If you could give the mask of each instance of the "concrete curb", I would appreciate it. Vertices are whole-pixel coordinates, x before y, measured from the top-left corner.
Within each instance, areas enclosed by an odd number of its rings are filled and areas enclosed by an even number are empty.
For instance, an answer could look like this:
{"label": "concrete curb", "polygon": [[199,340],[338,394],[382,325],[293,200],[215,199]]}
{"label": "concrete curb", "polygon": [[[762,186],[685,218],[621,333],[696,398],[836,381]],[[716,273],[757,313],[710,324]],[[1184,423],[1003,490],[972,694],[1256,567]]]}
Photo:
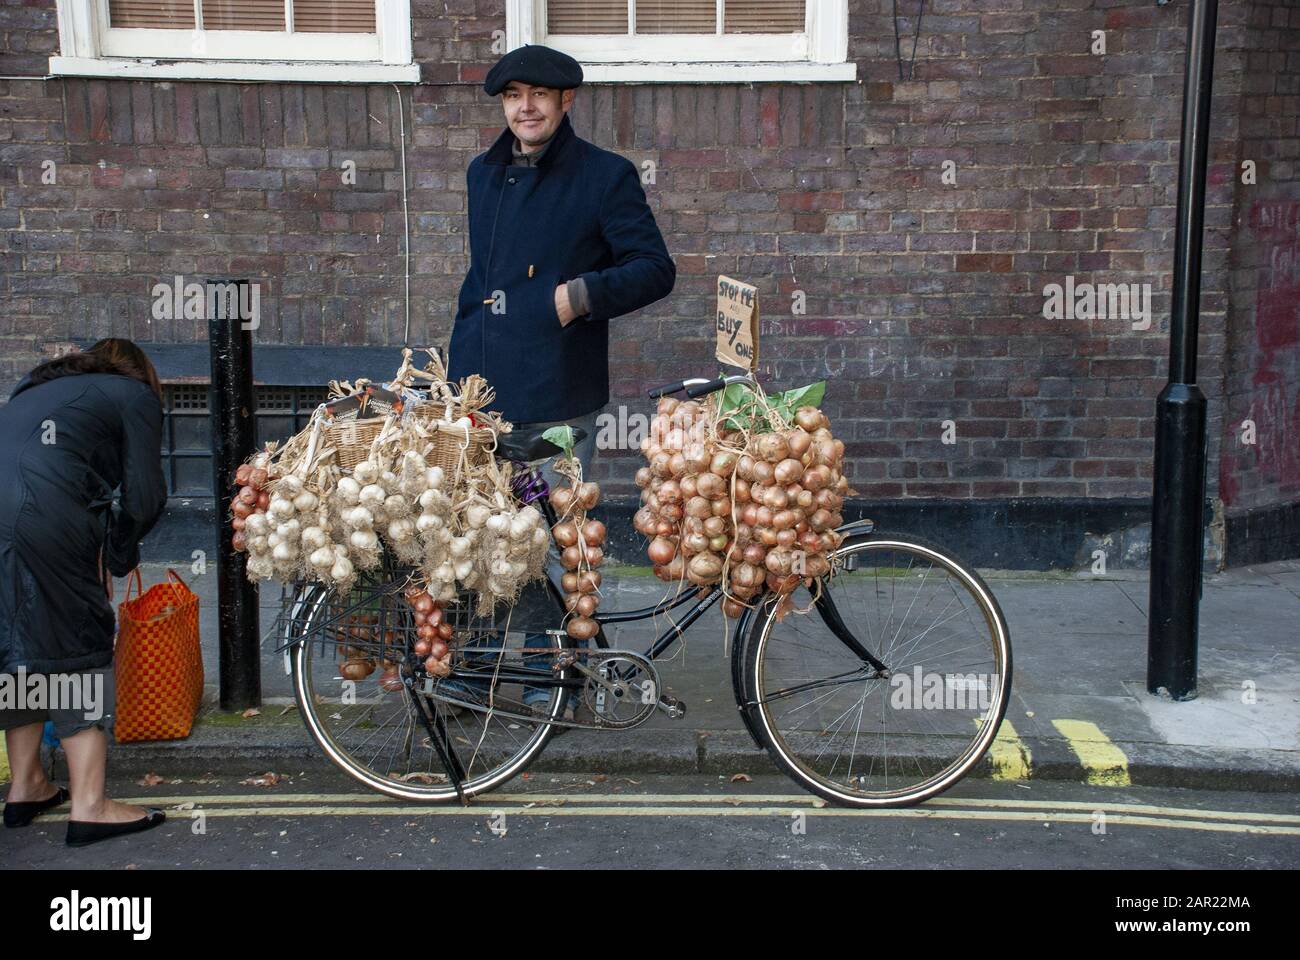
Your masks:
{"label": "concrete curb", "polygon": [[[537,772],[599,772],[609,774],[750,774],[775,772],[773,762],[743,730],[700,731],[656,729],[609,733],[570,730],[552,741],[530,769]],[[280,722],[241,729],[199,725],[188,740],[110,746],[109,769],[118,776],[223,774],[243,777],[270,770],[288,774],[314,769],[335,769],[300,725]],[[1300,751],[1266,750],[1230,750],[1156,743],[1116,742],[1127,759],[1127,785],[1269,792],[1300,792]],[[1028,779],[1123,785],[1123,778],[1088,770],[1064,739],[1023,739],[1033,762]],[[969,776],[987,780],[996,774],[988,754]]]}

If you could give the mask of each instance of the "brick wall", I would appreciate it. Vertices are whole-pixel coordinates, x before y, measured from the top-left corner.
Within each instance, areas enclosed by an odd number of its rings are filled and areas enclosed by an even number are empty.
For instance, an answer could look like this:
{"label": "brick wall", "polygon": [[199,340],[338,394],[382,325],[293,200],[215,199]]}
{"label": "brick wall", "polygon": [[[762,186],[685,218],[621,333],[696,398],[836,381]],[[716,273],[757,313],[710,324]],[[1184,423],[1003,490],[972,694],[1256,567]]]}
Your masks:
{"label": "brick wall", "polygon": [[[860,84],[598,86],[580,90],[572,117],[580,135],[656,168],[646,192],[679,270],[672,297],[614,325],[613,401],[644,412],[643,386],[711,368],[705,333],[718,272],[757,282],[763,303],[763,374],[778,387],[830,377],[826,404],[848,446],[853,482],[866,497],[1128,497],[1149,495],[1153,401],[1163,383],[1187,4],[1131,0],[928,0],[910,79],[900,80],[889,0],[852,0],[849,43]],[[398,93],[391,86],[0,80],[0,229],[5,237],[0,381],[11,384],[51,343],[76,335],[183,341],[203,336],[198,323],[151,318],[151,286],[174,276],[246,275],[263,281],[263,341],[296,344],[402,344],[404,323]],[[415,47],[425,83],[402,91],[411,222],[411,341],[445,342],[466,258],[464,168],[503,128],[501,109],[478,85],[493,60],[491,32],[504,26],[501,0],[413,2]],[[1262,157],[1294,146],[1296,55],[1280,40],[1262,48],[1261,9],[1297,22],[1292,4],[1229,0],[1221,4],[1202,303],[1201,382],[1211,401],[1214,464],[1222,435],[1226,315],[1256,261],[1238,258],[1230,274],[1240,119]],[[1072,275],[1077,282],[1152,284],[1152,327],[1134,332],[1126,319],[1045,319],[1043,288]],[[0,0],[0,74],[40,72],[57,41],[53,0]],[[1274,78],[1273,99],[1290,97],[1290,127],[1263,120],[1241,81]],[[597,468],[612,493],[629,493],[630,453]],[[54,160],[57,183],[41,183],[43,160]],[[1105,55],[1090,53],[1096,30],[1105,31]],[[347,160],[356,164],[356,184],[341,181]],[[955,443],[943,444],[944,421],[952,421]]]}
{"label": "brick wall", "polygon": [[1228,368],[1226,372],[1226,406],[1219,490],[1229,517],[1266,505],[1300,500],[1300,7],[1286,0],[1270,0],[1252,5],[1248,23],[1248,73],[1243,87],[1239,161],[1253,161],[1255,183],[1238,185],[1232,262]]}

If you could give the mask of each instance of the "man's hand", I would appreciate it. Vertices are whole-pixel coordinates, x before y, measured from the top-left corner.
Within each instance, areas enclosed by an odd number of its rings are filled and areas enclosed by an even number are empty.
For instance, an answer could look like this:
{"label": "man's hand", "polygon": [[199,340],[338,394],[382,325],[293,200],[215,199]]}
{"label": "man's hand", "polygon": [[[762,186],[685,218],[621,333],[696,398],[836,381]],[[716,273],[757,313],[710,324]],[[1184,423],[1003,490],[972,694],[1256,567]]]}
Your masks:
{"label": "man's hand", "polygon": [[567,283],[562,283],[556,288],[554,297],[557,314],[562,326],[566,326],[575,319],[576,315],[571,306],[568,294]]}

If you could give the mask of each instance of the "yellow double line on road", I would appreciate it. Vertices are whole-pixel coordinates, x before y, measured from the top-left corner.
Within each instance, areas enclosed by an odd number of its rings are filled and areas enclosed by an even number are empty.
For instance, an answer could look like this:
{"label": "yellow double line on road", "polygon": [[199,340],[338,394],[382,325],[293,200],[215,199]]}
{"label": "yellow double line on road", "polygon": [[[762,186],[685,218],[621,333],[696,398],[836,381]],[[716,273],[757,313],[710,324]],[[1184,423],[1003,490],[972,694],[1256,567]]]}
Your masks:
{"label": "yellow double line on road", "polygon": [[[409,805],[378,794],[321,794],[158,796],[125,798],[120,802],[167,807],[183,815],[201,810],[205,816],[227,818],[250,817],[348,816],[455,817],[483,818],[502,812],[514,817],[775,817],[787,820],[796,812],[811,817],[842,817],[1096,824],[1104,814],[1104,823],[1228,833],[1300,836],[1300,816],[1246,811],[1218,811],[1144,804],[987,798],[936,798],[913,808],[868,810],[813,805],[816,801],[807,794],[763,794],[724,796],[713,794],[598,794],[512,793],[495,793],[475,800],[472,805]],[[66,815],[42,818],[62,820]]]}

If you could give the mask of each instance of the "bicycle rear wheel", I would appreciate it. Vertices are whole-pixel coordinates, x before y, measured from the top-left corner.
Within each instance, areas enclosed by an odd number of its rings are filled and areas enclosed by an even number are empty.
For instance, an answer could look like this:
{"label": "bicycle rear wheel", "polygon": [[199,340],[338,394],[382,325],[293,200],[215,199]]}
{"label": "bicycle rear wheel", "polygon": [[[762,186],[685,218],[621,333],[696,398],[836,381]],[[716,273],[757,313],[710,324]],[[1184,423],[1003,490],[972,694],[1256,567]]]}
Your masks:
{"label": "bicycle rear wheel", "polygon": [[[861,807],[909,807],[943,791],[963,777],[981,758],[997,733],[1008,702],[1012,655],[1005,621],[993,595],[980,577],[938,546],[915,537],[876,533],[848,539],[832,556],[832,576],[821,580],[822,594],[816,609],[777,620],[773,597],[756,615],[744,652],[744,697],[754,728],[779,767],[812,792],[841,805]],[[802,607],[813,600],[801,587],[793,599]]]}
{"label": "bicycle rear wheel", "polygon": [[[412,649],[417,635],[399,581],[358,584],[346,597],[319,584],[306,585],[299,592],[285,626],[285,640],[296,641],[292,657],[295,695],[307,729],[331,761],[360,783],[395,798],[421,802],[446,802],[492,790],[522,771],[540,753],[553,734],[553,726],[468,710],[458,713],[447,706],[443,681],[424,678]],[[356,656],[400,665],[401,686],[388,691],[381,686],[382,666],[360,680],[345,681],[340,672],[341,651],[351,647]],[[518,684],[480,684],[458,690],[455,698],[520,710]],[[523,633],[509,630],[493,646],[523,646]],[[450,776],[445,753],[461,768],[460,794]],[[562,690],[554,689],[549,704],[551,718],[560,716]],[[448,623],[468,619],[468,611],[448,607]],[[543,654],[561,649],[559,638],[549,637]],[[491,655],[480,653],[475,657],[478,670]]]}

